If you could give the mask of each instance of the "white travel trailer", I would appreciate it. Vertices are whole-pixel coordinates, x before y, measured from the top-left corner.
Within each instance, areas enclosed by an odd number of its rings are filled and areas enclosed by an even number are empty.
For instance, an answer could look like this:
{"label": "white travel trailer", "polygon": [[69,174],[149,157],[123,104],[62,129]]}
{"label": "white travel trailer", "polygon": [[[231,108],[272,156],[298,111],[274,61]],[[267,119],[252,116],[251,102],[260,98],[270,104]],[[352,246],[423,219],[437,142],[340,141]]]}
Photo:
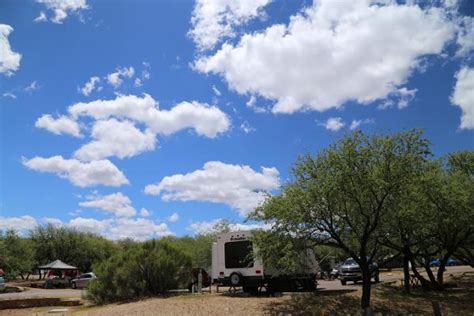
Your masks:
{"label": "white travel trailer", "polygon": [[303,254],[307,263],[305,268],[293,275],[284,274],[271,267],[265,266],[261,260],[254,255],[256,252],[250,239],[251,235],[251,231],[239,231],[220,234],[217,238],[212,247],[212,280],[220,285],[227,286],[242,287],[244,292],[257,292],[263,287],[267,288],[267,292],[282,291],[315,290],[317,285],[316,277],[319,270],[319,266],[312,251]]}

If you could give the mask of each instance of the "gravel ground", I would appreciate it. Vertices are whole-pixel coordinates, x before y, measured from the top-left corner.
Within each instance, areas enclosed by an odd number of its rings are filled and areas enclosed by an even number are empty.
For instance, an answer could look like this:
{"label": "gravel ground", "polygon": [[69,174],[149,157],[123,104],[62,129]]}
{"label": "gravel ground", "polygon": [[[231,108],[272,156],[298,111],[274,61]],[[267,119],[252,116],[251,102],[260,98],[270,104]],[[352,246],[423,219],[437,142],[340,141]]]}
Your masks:
{"label": "gravel ground", "polygon": [[[94,307],[69,308],[66,315],[92,316],[101,315],[138,315],[143,316],[152,315],[264,315],[306,314],[314,312],[314,308],[322,308],[332,310],[339,310],[337,303],[341,298],[343,302],[349,303],[349,311],[358,310],[361,288],[360,284],[341,287],[340,282],[336,281],[321,281],[319,286],[321,290],[318,295],[308,298],[303,294],[285,295],[274,297],[249,297],[245,295],[230,296],[222,293],[186,294],[182,294],[165,298],[151,298],[135,302]],[[382,300],[379,306],[386,306],[383,312],[408,304],[405,310],[400,308],[401,314],[416,307],[417,313],[425,314],[431,310],[431,301],[438,301],[449,308],[448,313],[464,304],[463,310],[473,310],[472,291],[461,293],[457,296],[441,294],[434,293],[432,298],[423,298],[423,292],[410,296],[403,296],[400,289],[393,290],[386,298],[383,292],[377,295],[378,289],[383,289],[383,285],[374,286],[374,295]],[[0,316],[51,315],[47,312],[60,307],[52,307],[48,308],[40,308],[9,310],[0,310]],[[474,272],[471,267],[449,267],[447,275],[463,272]],[[382,280],[387,281],[400,279],[401,273],[395,271],[391,273],[384,273]],[[333,291],[342,288],[346,290],[355,289],[353,293],[338,294]],[[65,313],[58,313],[55,315],[62,315]]]}

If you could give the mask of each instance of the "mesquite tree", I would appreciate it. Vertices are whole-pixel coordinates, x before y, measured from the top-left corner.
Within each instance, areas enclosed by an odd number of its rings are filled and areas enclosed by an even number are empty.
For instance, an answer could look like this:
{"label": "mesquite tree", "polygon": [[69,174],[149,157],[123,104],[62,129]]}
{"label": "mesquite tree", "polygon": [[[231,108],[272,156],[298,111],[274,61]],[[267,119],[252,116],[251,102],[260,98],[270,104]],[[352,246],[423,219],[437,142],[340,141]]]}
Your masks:
{"label": "mesquite tree", "polygon": [[315,156],[307,155],[299,158],[292,170],[294,179],[284,186],[281,194],[271,197],[253,213],[253,218],[272,223],[272,234],[290,235],[296,238],[336,247],[343,250],[359,264],[363,278],[363,291],[360,306],[365,309],[370,306],[371,278],[370,263],[376,256],[380,248],[380,225],[403,197],[404,189],[417,177],[430,154],[428,141],[423,138],[420,131],[413,130],[392,135],[378,135],[368,136],[358,131],[343,138]]}

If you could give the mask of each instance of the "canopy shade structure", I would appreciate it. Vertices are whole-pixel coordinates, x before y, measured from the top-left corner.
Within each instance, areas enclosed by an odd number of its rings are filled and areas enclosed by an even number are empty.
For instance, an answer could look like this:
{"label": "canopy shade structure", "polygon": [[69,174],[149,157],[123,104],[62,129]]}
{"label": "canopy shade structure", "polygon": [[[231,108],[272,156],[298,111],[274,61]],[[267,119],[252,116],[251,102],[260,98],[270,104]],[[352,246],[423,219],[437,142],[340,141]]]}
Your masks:
{"label": "canopy shade structure", "polygon": [[38,269],[43,270],[78,270],[78,268],[74,266],[69,265],[65,263],[58,259],[48,264],[42,266],[38,266]]}

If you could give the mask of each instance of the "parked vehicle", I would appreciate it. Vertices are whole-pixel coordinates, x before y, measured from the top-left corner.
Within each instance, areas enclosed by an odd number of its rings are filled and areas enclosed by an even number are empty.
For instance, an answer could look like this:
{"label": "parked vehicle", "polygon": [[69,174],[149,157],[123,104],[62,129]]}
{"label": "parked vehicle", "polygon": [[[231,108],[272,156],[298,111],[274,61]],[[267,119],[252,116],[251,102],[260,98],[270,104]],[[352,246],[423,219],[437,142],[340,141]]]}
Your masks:
{"label": "parked vehicle", "polygon": [[317,285],[316,277],[319,271],[319,266],[311,250],[301,254],[307,263],[305,268],[295,274],[290,275],[282,273],[273,267],[265,266],[262,261],[254,255],[256,251],[250,238],[252,233],[249,231],[240,231],[236,232],[224,233],[217,236],[217,240],[212,247],[212,279],[220,285],[238,287],[242,286],[244,292],[256,293],[264,286],[268,292],[285,291],[316,290]]}
{"label": "parked vehicle", "polygon": [[92,280],[96,279],[97,278],[93,272],[89,272],[81,275],[77,278],[73,279],[71,282],[71,287],[74,289],[79,288],[83,288],[87,287],[88,283]]}
{"label": "parked vehicle", "polygon": [[341,273],[341,269],[342,263],[338,264],[330,271],[329,277],[332,279],[335,279],[339,277]]}
{"label": "parked vehicle", "polygon": [[[352,258],[348,258],[341,266],[341,272],[339,277],[342,285],[346,285],[347,281],[352,281],[355,283],[362,280],[362,273],[358,263]],[[377,284],[379,281],[379,269],[377,263],[374,262],[369,264],[369,268],[371,272],[371,276]]]}
{"label": "parked vehicle", "polygon": [[[454,259],[448,259],[446,263],[446,266],[454,266],[463,264],[461,262],[461,261]],[[431,261],[429,265],[431,267],[439,267],[440,265],[440,259],[436,259],[432,261]]]}
{"label": "parked vehicle", "polygon": [[4,278],[0,276],[0,292],[1,292],[5,291],[6,285],[5,280]]}

